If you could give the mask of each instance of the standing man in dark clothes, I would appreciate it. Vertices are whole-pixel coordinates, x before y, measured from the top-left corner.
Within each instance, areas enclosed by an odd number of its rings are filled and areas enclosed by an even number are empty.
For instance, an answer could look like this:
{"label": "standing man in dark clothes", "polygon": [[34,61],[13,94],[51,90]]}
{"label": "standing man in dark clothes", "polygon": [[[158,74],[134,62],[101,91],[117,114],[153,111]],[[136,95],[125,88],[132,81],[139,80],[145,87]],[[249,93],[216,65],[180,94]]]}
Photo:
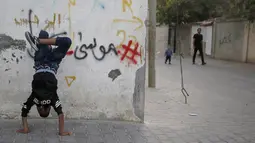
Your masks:
{"label": "standing man in dark clothes", "polygon": [[193,39],[194,52],[193,57],[193,64],[195,64],[195,61],[197,52],[198,50],[201,56],[202,64],[203,65],[205,65],[206,64],[204,60],[203,47],[202,48],[203,35],[201,33],[201,28],[198,28],[197,31],[199,33],[194,34]]}

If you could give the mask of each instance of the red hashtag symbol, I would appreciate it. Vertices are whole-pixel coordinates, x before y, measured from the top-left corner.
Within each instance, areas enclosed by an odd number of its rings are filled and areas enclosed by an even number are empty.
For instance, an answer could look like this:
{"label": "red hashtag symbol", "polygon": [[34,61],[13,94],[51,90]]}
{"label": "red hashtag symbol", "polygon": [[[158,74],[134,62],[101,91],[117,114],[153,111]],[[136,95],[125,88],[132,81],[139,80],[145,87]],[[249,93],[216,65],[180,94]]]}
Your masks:
{"label": "red hashtag symbol", "polygon": [[[135,47],[134,49],[131,48],[132,42],[132,40],[130,40],[128,44],[129,45],[122,45],[122,47],[124,50],[124,52],[121,57],[121,61],[122,61],[126,58],[133,62],[135,64],[137,64],[137,62],[135,58],[135,56],[141,56],[141,54],[137,51],[139,46],[138,42],[137,44],[136,42]],[[121,54],[121,52],[122,51],[118,50],[118,53]],[[128,53],[132,54],[130,55],[132,56],[128,56]]]}

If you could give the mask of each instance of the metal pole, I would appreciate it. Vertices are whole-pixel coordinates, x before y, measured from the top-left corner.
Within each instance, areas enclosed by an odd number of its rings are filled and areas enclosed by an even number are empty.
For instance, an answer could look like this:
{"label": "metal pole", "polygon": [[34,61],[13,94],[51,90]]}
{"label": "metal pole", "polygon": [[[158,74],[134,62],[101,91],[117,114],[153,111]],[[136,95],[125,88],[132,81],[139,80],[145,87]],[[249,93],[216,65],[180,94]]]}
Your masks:
{"label": "metal pole", "polygon": [[148,82],[148,86],[152,88],[155,88],[156,86],[156,79],[155,62],[155,57],[156,39],[156,10],[157,0],[148,0],[149,19],[149,23],[148,27],[149,29],[148,36],[149,34],[148,49]]}
{"label": "metal pole", "polygon": [[185,104],[189,103],[188,102],[188,99],[187,98],[189,95],[187,91],[184,86],[183,70],[182,60],[184,57],[182,52],[180,40],[179,37],[180,39],[179,32],[179,2],[177,5],[177,12],[176,27],[176,31],[177,49],[179,50],[180,60],[180,64],[181,80],[181,91],[185,99]]}

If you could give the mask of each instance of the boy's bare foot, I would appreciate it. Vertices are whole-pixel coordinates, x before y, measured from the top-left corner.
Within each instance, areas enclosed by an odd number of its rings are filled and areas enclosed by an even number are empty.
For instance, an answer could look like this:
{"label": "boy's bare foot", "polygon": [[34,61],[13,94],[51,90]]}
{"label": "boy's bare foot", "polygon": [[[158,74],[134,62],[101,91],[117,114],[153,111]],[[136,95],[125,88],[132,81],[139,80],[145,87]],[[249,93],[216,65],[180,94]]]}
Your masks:
{"label": "boy's bare foot", "polygon": [[69,136],[73,133],[69,132],[63,132],[58,134],[61,136]]}
{"label": "boy's bare foot", "polygon": [[20,129],[15,132],[20,133],[26,134],[30,132],[29,129]]}

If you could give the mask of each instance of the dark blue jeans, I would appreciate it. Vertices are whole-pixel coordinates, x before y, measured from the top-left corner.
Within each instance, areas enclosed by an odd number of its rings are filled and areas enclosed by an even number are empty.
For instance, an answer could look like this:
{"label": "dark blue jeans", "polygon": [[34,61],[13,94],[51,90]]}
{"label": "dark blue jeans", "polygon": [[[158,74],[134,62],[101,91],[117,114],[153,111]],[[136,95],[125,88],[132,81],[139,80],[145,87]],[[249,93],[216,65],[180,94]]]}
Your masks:
{"label": "dark blue jeans", "polygon": [[56,40],[56,44],[57,48],[53,49],[52,48],[50,45],[44,45],[42,44],[38,45],[38,49],[40,49],[36,52],[35,53],[35,62],[41,61],[40,62],[40,63],[45,64],[53,62],[55,62],[59,64],[65,56],[72,43],[71,39],[67,37],[57,37]]}
{"label": "dark blue jeans", "polygon": [[34,59],[35,63],[34,68],[37,70],[41,68],[43,66],[48,66],[55,72],[57,72],[59,65],[60,64],[62,60],[65,56],[72,43],[71,39],[67,37],[57,37],[56,40],[56,46],[58,47],[53,49],[50,45],[46,45],[42,44],[36,46],[38,46],[38,51],[35,52],[35,56]]}
{"label": "dark blue jeans", "polygon": [[167,62],[168,61],[170,65],[171,61],[171,56],[166,56],[165,61],[166,64]]}

